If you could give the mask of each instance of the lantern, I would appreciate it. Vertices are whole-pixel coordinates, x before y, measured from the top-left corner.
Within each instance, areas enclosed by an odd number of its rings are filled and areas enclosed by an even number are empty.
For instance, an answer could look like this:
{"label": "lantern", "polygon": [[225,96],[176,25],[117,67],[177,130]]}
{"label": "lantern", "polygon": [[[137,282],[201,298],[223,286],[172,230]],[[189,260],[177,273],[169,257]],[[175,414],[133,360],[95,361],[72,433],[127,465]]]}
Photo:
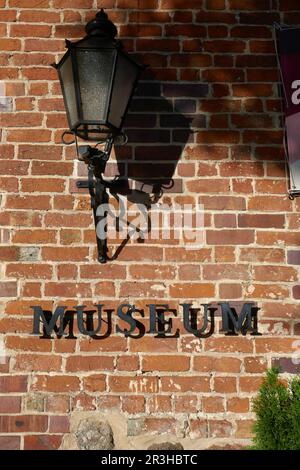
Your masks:
{"label": "lantern", "polygon": [[67,40],[66,45],[68,50],[61,60],[56,66],[60,81],[70,129],[76,136],[88,141],[102,142],[121,133],[123,125],[131,99],[143,67],[135,62],[130,56],[123,51],[121,42],[115,39],[117,32],[115,25],[109,20],[107,15],[102,8],[95,18],[86,25],[87,36],[78,42],[73,43]]}
{"label": "lantern", "polygon": [[[111,184],[102,177],[116,137],[122,134],[122,127],[136,86],[140,75],[144,67],[135,62],[129,55],[124,52],[120,41],[116,40],[117,29],[102,8],[93,20],[86,25],[87,36],[77,42],[66,41],[67,52],[56,66],[58,73],[63,95],[70,131],[75,136],[78,158],[88,164],[88,182],[77,181],[77,186],[81,188],[85,187],[89,189],[96,230],[99,262],[103,263],[107,262],[107,247],[106,232],[99,235],[98,228],[106,217],[107,213],[100,210],[108,203],[107,189]],[[78,146],[77,137],[87,141],[92,141],[96,143],[93,147],[86,145]],[[98,143],[106,143],[103,150],[97,148]]]}

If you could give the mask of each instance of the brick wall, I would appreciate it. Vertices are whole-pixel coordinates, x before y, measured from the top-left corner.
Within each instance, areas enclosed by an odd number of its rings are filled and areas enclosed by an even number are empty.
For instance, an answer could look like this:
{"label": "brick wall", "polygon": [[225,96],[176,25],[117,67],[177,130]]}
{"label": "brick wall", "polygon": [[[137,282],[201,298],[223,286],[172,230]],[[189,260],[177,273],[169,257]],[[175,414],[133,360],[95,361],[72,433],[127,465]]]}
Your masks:
{"label": "brick wall", "polygon": [[[219,442],[242,446],[250,436],[252,419],[250,398],[257,391],[266,367],[279,362],[285,371],[300,372],[290,359],[294,352],[293,343],[300,336],[299,227],[299,200],[291,201],[287,198],[277,69],[272,36],[272,22],[300,23],[299,1],[290,0],[0,0],[0,79],[6,83],[6,94],[12,97],[13,111],[1,113],[0,184],[1,195],[0,232],[0,294],[1,298],[0,333],[5,334],[6,359],[0,363],[0,448],[58,448],[75,412],[95,411],[123,414],[133,440],[145,432],[154,439],[164,432],[201,448]],[[76,160],[74,147],[61,145],[61,135],[67,124],[56,72],[49,65],[59,59],[64,51],[64,38],[82,38],[85,24],[100,6],[107,8],[128,50],[150,66],[143,77],[127,120],[128,146],[116,149],[116,161],[109,168],[110,173],[120,170],[135,180],[154,171],[165,174],[173,164],[173,187],[165,190],[162,201],[201,202],[205,210],[205,244],[201,249],[189,250],[176,241],[128,243],[115,261],[103,267],[97,263],[93,223],[88,195],[75,189],[75,181],[86,172]],[[41,305],[50,310],[57,305],[90,305],[98,301],[114,306],[123,301],[130,301],[141,307],[151,303],[215,300],[256,301],[261,308],[260,323],[261,337],[227,337],[217,334],[207,339],[198,339],[185,333],[178,339],[154,339],[149,336],[135,340],[118,335],[99,341],[84,338],[43,340],[32,336],[32,305]],[[110,249],[113,254],[119,244],[111,242]]]}

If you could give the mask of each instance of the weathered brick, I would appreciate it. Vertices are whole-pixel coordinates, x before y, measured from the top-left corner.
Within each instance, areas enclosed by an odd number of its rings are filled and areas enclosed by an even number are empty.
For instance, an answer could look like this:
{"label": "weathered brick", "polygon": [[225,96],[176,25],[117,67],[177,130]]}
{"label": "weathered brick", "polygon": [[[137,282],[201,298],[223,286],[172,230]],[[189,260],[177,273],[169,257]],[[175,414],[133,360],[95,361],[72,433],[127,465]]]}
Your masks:
{"label": "weathered brick", "polygon": [[12,396],[0,396],[0,413],[2,414],[19,413],[21,410],[21,399],[20,397],[11,395]]}
{"label": "weathered brick", "polygon": [[44,432],[47,430],[48,422],[48,417],[43,415],[12,415],[8,416],[3,414],[0,418],[0,431],[3,433],[9,433],[32,432]]}
{"label": "weathered brick", "polygon": [[43,435],[41,434],[37,434],[39,435],[26,435],[24,438],[24,450],[58,450],[61,444],[62,440],[62,436],[60,435],[56,435],[52,434],[52,435],[47,434]]}
{"label": "weathered brick", "polygon": [[[286,195],[286,172],[280,119],[281,102],[278,92],[278,74],[272,34],[273,22],[300,23],[297,1],[245,0],[142,0],[73,0],[71,9],[68,0],[0,0],[0,79],[5,85],[5,94],[13,105],[12,112],[1,112],[0,179],[1,202],[0,227],[0,258],[2,262],[0,294],[3,303],[0,330],[5,337],[6,356],[0,363],[0,407],[0,449],[55,450],[60,447],[63,434],[69,432],[68,412],[118,411],[128,416],[128,435],[187,432],[192,439],[233,440],[223,448],[234,448],[252,436],[251,397],[256,394],[270,360],[288,374],[300,372],[294,360],[296,336],[300,333],[299,322],[299,200],[290,201]],[[104,266],[97,263],[94,227],[88,192],[76,189],[76,178],[86,178],[86,165],[76,163],[76,148],[61,144],[62,131],[68,127],[63,99],[56,71],[48,66],[65,52],[64,38],[82,38],[85,23],[94,17],[94,9],[103,7],[116,24],[126,49],[142,63],[149,64],[136,91],[126,123],[130,143],[126,146],[116,146],[107,169],[107,178],[120,174],[138,180],[129,182],[130,198],[141,197],[163,178],[169,182],[161,187],[163,193],[159,203],[203,204],[204,213],[203,246],[187,246],[184,240],[147,240],[144,244],[109,240],[109,255],[116,259]],[[116,334],[100,339],[81,337],[75,328],[76,339],[42,340],[32,335],[32,305],[40,304],[50,312],[59,303],[69,305],[101,303],[116,309],[120,297],[142,309],[148,303],[168,303],[173,297],[172,308],[182,301],[256,301],[259,308],[259,328],[263,336],[225,336],[220,329],[220,316],[216,316],[215,335],[204,339],[196,338],[183,330],[182,319],[171,315],[174,331],[179,327],[181,338],[156,338],[150,335],[135,339]],[[104,321],[101,334],[106,332],[107,325]],[[149,318],[141,320],[148,328]],[[118,320],[122,328],[129,326]]]}

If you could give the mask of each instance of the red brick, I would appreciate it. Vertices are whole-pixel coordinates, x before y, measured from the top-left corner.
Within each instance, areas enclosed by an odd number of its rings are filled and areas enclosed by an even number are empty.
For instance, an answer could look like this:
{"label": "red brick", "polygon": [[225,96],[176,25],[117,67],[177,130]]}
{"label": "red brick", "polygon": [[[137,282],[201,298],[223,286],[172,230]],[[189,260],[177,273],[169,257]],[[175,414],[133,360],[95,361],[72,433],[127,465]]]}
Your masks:
{"label": "red brick", "polygon": [[207,413],[221,413],[225,411],[224,403],[224,399],[221,397],[213,396],[215,397],[203,397],[202,400],[202,407],[204,412]]}
{"label": "red brick", "polygon": [[192,180],[187,183],[187,187],[190,192],[203,193],[207,193],[208,191],[211,193],[226,193],[229,189],[229,182],[228,180],[220,179],[210,179],[206,178],[208,179],[202,179]]}
{"label": "red brick", "polygon": [[10,192],[18,192],[18,180],[15,178],[10,178],[0,177],[0,189],[1,191]]}
{"label": "red brick", "polygon": [[211,251],[206,248],[195,250],[191,250],[179,247],[177,248],[166,248],[165,253],[166,259],[167,261],[182,262],[197,262],[197,261],[201,262],[210,261],[211,259]]}
{"label": "red brick", "polygon": [[283,299],[288,297],[288,289],[277,284],[252,284],[247,290],[245,296],[246,299],[255,299],[255,298],[259,299],[263,298],[268,299]]}
{"label": "red brick", "polygon": [[67,416],[61,416],[58,415],[54,416],[50,416],[49,419],[49,432],[52,433],[68,433],[70,428],[69,417]]}
{"label": "red brick", "polygon": [[172,418],[156,418],[149,417],[145,418],[144,429],[147,433],[153,433],[157,434],[166,433],[174,433],[175,431],[176,420]]}
{"label": "red brick", "polygon": [[[34,352],[51,352],[51,344],[49,340],[42,340],[38,337],[28,336],[27,337],[13,336],[7,336],[6,341],[6,348],[13,350],[18,350]],[[31,303],[32,305],[32,300]]]}
{"label": "red brick", "polygon": [[56,395],[50,395],[48,394],[47,398],[46,407],[46,411],[52,413],[50,412],[59,413],[66,413],[70,411],[70,398],[69,396],[65,396],[54,394]]}
{"label": "red brick", "polygon": [[145,398],[142,396],[129,396],[127,397],[123,397],[122,400],[122,411],[126,412],[130,414],[135,414],[144,412],[145,408]]}
{"label": "red brick", "polygon": [[70,264],[62,264],[58,266],[58,273],[57,275],[59,280],[70,279],[74,280],[75,279],[77,278],[77,273],[78,269],[77,266]]}
{"label": "red brick", "polygon": [[[18,146],[18,159],[31,160],[33,159],[38,160],[57,160],[61,159],[61,155],[62,151],[60,146],[40,145],[22,144]],[[24,163],[28,165],[25,161]],[[21,162],[18,163],[21,164]],[[51,165],[51,163],[48,164]]]}
{"label": "red brick", "polygon": [[294,286],[293,289],[293,297],[296,299],[300,299],[300,286],[298,285],[299,286]]}
{"label": "red brick", "polygon": [[[185,10],[186,9],[190,9],[199,8],[199,0],[188,0],[183,4],[181,0],[162,0],[162,6],[161,4],[162,9],[181,9]],[[127,0],[123,0],[124,2]]]}
{"label": "red brick", "polygon": [[91,297],[91,288],[89,284],[79,283],[68,283],[64,282],[62,283],[48,282],[45,288],[45,295],[48,297],[61,297],[59,298],[68,297],[76,297],[80,294],[86,297]]}
{"label": "red brick", "polygon": [[51,201],[49,196],[21,196],[17,197],[8,195],[6,201],[6,208],[15,209],[23,209],[42,210],[46,210],[50,209]]}
{"label": "red brick", "polygon": [[250,393],[258,391],[263,381],[263,377],[261,376],[255,377],[253,376],[249,377],[245,376],[239,378],[239,383],[240,391],[242,392],[246,392]]}
{"label": "red brick", "polygon": [[129,266],[129,274],[132,278],[137,279],[163,279],[161,280],[169,279],[173,279],[175,276],[175,267],[171,266],[159,266],[159,267],[151,265],[145,265],[141,266]]}
{"label": "red brick", "polygon": [[186,284],[183,283],[179,284],[174,284],[170,286],[170,294],[172,298],[185,298],[185,299],[189,298],[193,299],[198,298],[205,298],[210,297],[210,298],[214,297],[215,293],[215,288],[214,284],[206,283],[192,283]]}
{"label": "red brick", "polygon": [[79,378],[75,376],[67,375],[48,376],[42,375],[36,376],[36,381],[32,385],[32,390],[38,391],[57,392],[70,392],[79,390]]}
{"label": "red brick", "polygon": [[207,243],[210,245],[248,245],[254,242],[254,230],[227,230],[217,231],[207,230]]}
{"label": "red brick", "polygon": [[119,409],[120,407],[120,397],[116,396],[99,396],[98,400],[100,409],[105,409],[109,410],[113,408],[115,408]]}
{"label": "red brick", "polygon": [[232,397],[227,399],[227,409],[229,412],[238,413],[247,413],[249,410],[249,399],[247,398]]}
{"label": "red brick", "polygon": [[17,39],[4,38],[0,39],[0,47],[2,51],[17,51],[21,49],[21,41],[18,39]]}
{"label": "red brick", "polygon": [[12,396],[0,396],[0,413],[7,414],[19,413],[21,410],[21,399],[20,397],[11,395]]}
{"label": "red brick", "polygon": [[5,375],[1,375],[0,378],[0,392],[3,393],[8,393],[13,392],[11,393],[26,392],[27,390],[27,376],[25,375],[17,375],[11,376]]}
{"label": "red brick", "polygon": [[[123,9],[121,8],[130,9],[136,9],[140,8],[140,5],[139,0],[118,0],[118,8]],[[144,0],[143,4],[143,8],[148,10],[149,9],[156,9],[158,5],[158,1],[156,0]]]}
{"label": "red brick", "polygon": [[237,381],[235,377],[230,377],[226,376],[228,377],[215,377],[214,380],[214,391],[218,393],[235,393],[237,390]]}
{"label": "red brick", "polygon": [[32,164],[32,175],[56,175],[69,176],[72,174],[73,170],[73,164],[68,162],[54,162],[52,161],[49,165],[49,162],[39,161],[33,161]]}
{"label": "red brick", "polygon": [[157,377],[123,376],[109,376],[109,387],[110,391],[115,392],[143,393],[156,393],[158,390],[158,381]]}
{"label": "red brick", "polygon": [[43,432],[47,431],[48,421],[48,417],[43,415],[14,415],[8,416],[2,415],[0,418],[0,432],[5,433],[35,432]]}
{"label": "red brick", "polygon": [[258,266],[254,267],[254,277],[256,281],[260,281],[264,282],[271,281],[275,281],[273,282],[279,281],[292,282],[298,280],[298,274],[297,270],[291,267],[281,266],[275,266],[270,265],[266,266]]}
{"label": "red brick", "polygon": [[249,227],[268,228],[284,228],[285,224],[285,219],[284,215],[260,214],[239,214],[238,219],[238,223],[239,227],[245,228]]}
{"label": "red brick", "polygon": [[252,11],[259,10],[264,10],[268,11],[270,6],[269,1],[270,0],[247,0],[243,1],[243,4],[240,4],[239,0],[229,0],[229,8],[235,10],[248,10]]}
{"label": "red brick", "polygon": [[20,445],[21,445],[20,441],[20,437],[16,436],[0,436],[0,450],[20,450]]}
{"label": "red brick", "polygon": [[285,257],[284,250],[277,248],[267,248],[269,249],[261,248],[241,248],[240,253],[240,261],[250,261],[256,263],[263,262],[273,262],[280,263],[284,261]]}
{"label": "red brick", "polygon": [[208,422],[209,436],[213,438],[223,437],[230,437],[232,433],[232,423],[226,420],[209,420]]}
{"label": "red brick", "polygon": [[180,47],[180,42],[176,39],[139,39],[137,42],[137,51],[150,52],[155,52],[153,51],[161,52],[162,50],[166,52],[169,51],[173,52],[174,51],[179,51]]}
{"label": "red brick", "polygon": [[209,372],[213,371],[218,372],[224,372],[239,373],[241,369],[241,360],[237,358],[233,357],[220,357],[220,358],[212,356],[206,356],[200,355],[202,356],[194,356],[194,369],[201,372]]}
{"label": "red brick", "polygon": [[84,378],[84,389],[90,392],[100,392],[105,391],[106,387],[106,375],[94,374]]}
{"label": "red brick", "polygon": [[23,192],[26,192],[51,193],[55,193],[64,192],[66,183],[65,180],[56,178],[50,179],[46,179],[28,178],[23,180],[22,179],[21,188]]}
{"label": "red brick", "polygon": [[6,268],[6,277],[16,277],[17,279],[21,278],[30,279],[50,279],[52,276],[52,266],[43,265],[35,264],[8,264]]}
{"label": "red brick", "polygon": [[117,352],[126,351],[127,347],[127,342],[126,338],[119,336],[111,336],[103,340],[87,340],[85,339],[80,342],[80,351],[83,352],[101,351],[104,352]]}
{"label": "red brick", "polygon": [[272,337],[267,338],[256,338],[256,352],[260,354],[265,353],[273,352],[280,353],[292,353],[296,352],[293,345],[295,340],[292,338]]}
{"label": "red brick", "polygon": [[215,227],[218,228],[234,228],[237,226],[236,215],[234,214],[215,214],[214,217]]}
{"label": "red brick", "polygon": [[0,257],[2,261],[14,261],[18,259],[19,257],[19,251],[18,247],[12,247],[6,246],[8,247],[1,246],[0,249]]}
{"label": "red brick", "polygon": [[45,435],[28,435],[24,436],[24,449],[27,450],[58,450],[61,444],[62,440],[62,436],[56,435],[51,435],[47,434]]}
{"label": "red brick", "polygon": [[120,371],[134,371],[139,369],[139,358],[138,356],[128,355],[122,355],[124,356],[119,356],[117,359],[117,369]]}
{"label": "red brick", "polygon": [[241,53],[246,51],[246,43],[245,41],[237,40],[232,40],[224,39],[226,40],[221,39],[215,40],[206,40],[204,43],[205,51],[211,52],[214,53],[226,53],[230,52],[235,53]]}
{"label": "red brick", "polygon": [[[23,315],[27,316],[27,317],[32,315],[32,311],[31,307],[32,305],[32,301],[16,300],[15,300],[8,302],[6,305],[6,314],[13,315]],[[53,302],[54,301],[46,301],[40,300],[40,305],[43,309],[47,310],[52,310]]]}
{"label": "red brick", "polygon": [[65,368],[67,372],[85,371],[108,370],[114,370],[114,357],[104,356],[101,357],[97,356],[89,356],[85,357],[77,356],[73,355],[67,359]]}
{"label": "red brick", "polygon": [[237,299],[242,298],[242,288],[241,284],[232,284],[234,283],[228,284],[223,283],[219,285],[219,294],[221,299]]}
{"label": "red brick", "polygon": [[189,392],[210,392],[209,378],[205,376],[200,376],[181,376],[183,377],[176,376],[166,376],[161,378],[162,391],[167,392],[182,392],[180,393]]}
{"label": "red brick", "polygon": [[46,372],[56,371],[60,371],[62,363],[61,357],[52,355],[20,354],[15,357],[14,370],[27,372],[31,371]]}
{"label": "red brick", "polygon": [[281,241],[287,245],[293,245],[297,246],[299,245],[300,237],[300,233],[291,231],[287,232],[279,232],[272,230],[274,231],[257,231],[257,243],[260,245],[274,245],[278,246],[278,242],[279,238]]}
{"label": "red brick", "polygon": [[252,340],[247,337],[214,337],[206,339],[204,346],[206,351],[224,353],[230,352],[239,353],[237,352],[246,353],[253,353],[253,344]]}
{"label": "red brick", "polygon": [[180,355],[172,356],[163,355],[157,356],[150,356],[148,355],[143,357],[142,362],[142,370],[147,372],[151,372],[156,370],[161,371],[188,371],[190,367],[190,359],[186,356],[178,356]]}
{"label": "red brick", "polygon": [[170,396],[162,395],[154,394],[156,395],[151,395],[148,400],[148,404],[149,410],[152,414],[152,412],[157,413],[155,412],[161,413],[168,412],[172,411],[172,405]]}
{"label": "red brick", "polygon": [[255,421],[253,420],[239,420],[237,422],[236,437],[242,439],[248,439],[252,437],[253,437],[253,432],[252,432]]}
{"label": "red brick", "polygon": [[12,130],[8,131],[7,136],[7,141],[10,142],[49,142],[51,137],[51,133],[49,130],[41,129],[29,129],[27,130]]}
{"label": "red brick", "polygon": [[190,434],[193,439],[198,438],[206,438],[208,434],[208,429],[207,420],[200,418],[198,419],[192,419],[190,422]]}
{"label": "red brick", "polygon": [[15,282],[0,282],[0,297],[16,297],[17,295],[17,283]]}
{"label": "red brick", "polygon": [[236,264],[235,265],[225,264],[223,265],[220,264],[216,265],[209,265],[203,266],[203,279],[210,280],[218,280],[235,279],[239,279],[244,280],[248,279],[249,275],[248,267],[244,265],[240,265]]}
{"label": "red brick", "polygon": [[7,160],[0,160],[0,174],[3,175],[13,175],[11,176],[20,175],[26,175],[28,171],[29,166],[29,162],[20,162]]}
{"label": "red brick", "polygon": [[80,394],[75,396],[72,401],[72,411],[92,411],[96,410],[97,406],[97,402],[95,397],[88,395],[84,393],[80,393]]}
{"label": "red brick", "polygon": [[[90,225],[92,220],[90,214],[65,214],[57,212],[46,214],[45,219],[45,224],[49,227],[76,227],[85,228]],[[72,209],[72,207],[59,207],[62,209]],[[73,203],[73,199],[72,200]]]}
{"label": "red brick", "polygon": [[25,282],[22,287],[22,295],[25,297],[37,297],[37,298],[41,296],[41,283],[35,282]]}
{"label": "red brick", "polygon": [[82,262],[86,261],[88,254],[88,248],[79,248],[71,247],[73,248],[65,247],[60,247],[54,248],[42,248],[42,256],[43,260],[48,261],[73,261],[71,262],[82,261]]}
{"label": "red brick", "polygon": [[266,358],[259,356],[261,357],[246,357],[244,360],[244,364],[245,372],[250,373],[264,373],[267,368],[267,362]]}

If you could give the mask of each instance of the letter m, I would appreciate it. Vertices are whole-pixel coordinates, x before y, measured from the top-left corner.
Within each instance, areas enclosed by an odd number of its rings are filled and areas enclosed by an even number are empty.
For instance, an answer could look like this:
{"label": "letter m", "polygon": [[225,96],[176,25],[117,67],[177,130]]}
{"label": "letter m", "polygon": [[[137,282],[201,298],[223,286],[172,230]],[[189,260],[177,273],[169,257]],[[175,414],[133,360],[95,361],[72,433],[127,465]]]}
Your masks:
{"label": "letter m", "polygon": [[[40,306],[34,306],[30,307],[34,310],[33,335],[41,335],[41,325],[43,325],[43,333],[44,337],[51,337],[51,335],[54,331],[58,336],[65,336],[64,329],[65,327],[64,322],[64,314],[67,308],[67,307],[63,306],[57,307],[54,313],[49,312],[45,312]],[[56,325],[59,319],[59,326]]]}
{"label": "letter m", "polygon": [[229,303],[219,303],[221,307],[222,319],[222,331],[227,333],[225,335],[236,335],[241,332],[244,336],[247,332],[251,332],[252,335],[259,335],[257,328],[257,314],[260,309],[256,307],[253,302],[245,303],[242,307],[240,314],[237,313],[235,308],[231,307]]}

